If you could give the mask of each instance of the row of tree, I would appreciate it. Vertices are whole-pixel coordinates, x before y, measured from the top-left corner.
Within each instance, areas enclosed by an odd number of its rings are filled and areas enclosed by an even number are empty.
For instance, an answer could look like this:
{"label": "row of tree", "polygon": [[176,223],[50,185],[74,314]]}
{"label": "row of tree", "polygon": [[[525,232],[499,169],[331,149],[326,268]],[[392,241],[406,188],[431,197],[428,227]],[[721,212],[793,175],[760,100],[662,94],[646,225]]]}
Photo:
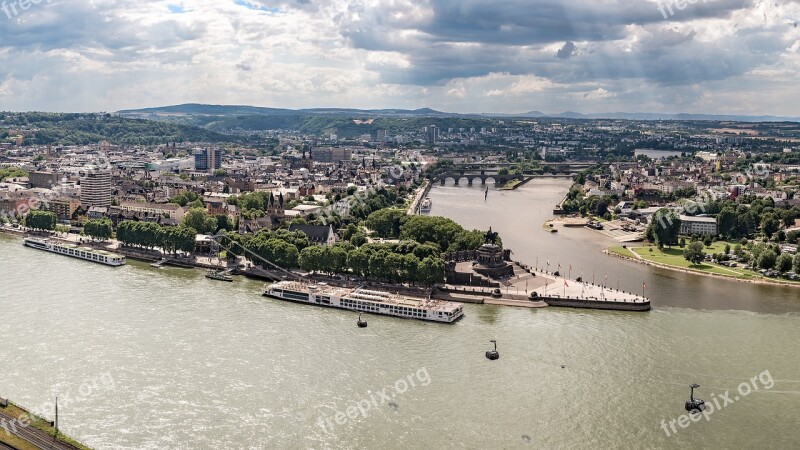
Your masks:
{"label": "row of tree", "polygon": [[429,284],[440,282],[444,279],[444,262],[437,254],[437,250],[414,243],[418,245],[396,245],[368,244],[358,248],[346,245],[338,245],[327,247],[312,246],[306,248],[300,253],[299,264],[302,269],[311,272],[322,272],[332,274],[343,274],[347,273],[395,283],[406,282]]}
{"label": "row of tree", "polygon": [[150,222],[124,221],[119,224],[117,231],[117,239],[124,245],[151,249],[156,248],[160,248],[169,253],[177,253],[178,251],[191,252],[195,250],[196,230],[183,226],[176,227],[164,226]]}

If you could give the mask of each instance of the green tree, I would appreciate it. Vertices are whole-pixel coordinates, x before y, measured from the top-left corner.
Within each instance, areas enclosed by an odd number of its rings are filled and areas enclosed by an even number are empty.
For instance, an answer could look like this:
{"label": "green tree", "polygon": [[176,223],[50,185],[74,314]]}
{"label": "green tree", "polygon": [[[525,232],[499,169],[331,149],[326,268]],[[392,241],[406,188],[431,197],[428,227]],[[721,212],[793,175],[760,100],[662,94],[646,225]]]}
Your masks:
{"label": "green tree", "polygon": [[383,238],[398,237],[400,234],[402,224],[407,220],[408,216],[404,210],[386,208],[374,212],[369,215],[366,221],[366,226],[370,229],[376,232],[377,235]]}
{"label": "green tree", "polygon": [[206,209],[200,208],[191,208],[185,215],[181,223],[184,226],[195,229],[199,234],[214,234],[217,230],[218,220],[214,217],[207,213]]}
{"label": "green tree", "polygon": [[780,223],[775,217],[772,213],[767,213],[763,215],[761,223],[762,230],[768,239],[779,229]]}
{"label": "green tree", "polygon": [[800,253],[799,253],[794,256],[792,265],[792,269],[795,273],[800,274]]}
{"label": "green tree", "polygon": [[418,281],[419,281],[426,285],[431,285],[443,282],[445,273],[444,272],[445,267],[444,262],[441,258],[427,257],[419,264],[418,277]]}
{"label": "green tree", "polygon": [[704,247],[702,243],[698,241],[695,241],[688,244],[684,251],[684,258],[688,261],[693,265],[697,265],[704,260],[706,255],[704,251]]}
{"label": "green tree", "polygon": [[762,252],[761,252],[758,258],[758,266],[763,269],[771,269],[775,266],[777,259],[777,255],[775,251],[771,249],[768,249]]}
{"label": "green tree", "polygon": [[368,241],[367,236],[363,233],[360,232],[355,234],[351,237],[350,241],[355,247],[359,247],[367,243]]}
{"label": "green tree", "polygon": [[781,273],[785,273],[791,270],[793,265],[793,259],[791,255],[784,253],[777,258],[776,265],[777,270],[781,272]]}
{"label": "green tree", "polygon": [[304,248],[300,253],[299,258],[299,262],[300,268],[308,272],[320,271],[322,267],[323,248],[315,245]]}
{"label": "green tree", "polygon": [[49,211],[31,210],[25,217],[25,225],[30,228],[37,230],[54,230],[57,222],[57,217],[55,213]]}
{"label": "green tree", "polygon": [[674,245],[677,241],[678,236],[681,228],[681,222],[675,212],[664,208],[657,210],[653,216],[647,230],[646,236],[651,242],[655,242],[660,247]]}
{"label": "green tree", "polygon": [[113,231],[113,227],[112,222],[108,219],[95,219],[87,222],[84,226],[84,233],[93,239],[107,240],[107,239],[111,238]]}
{"label": "green tree", "polygon": [[725,207],[717,216],[718,233],[728,238],[733,237],[737,232],[737,216],[735,210],[729,207]]}

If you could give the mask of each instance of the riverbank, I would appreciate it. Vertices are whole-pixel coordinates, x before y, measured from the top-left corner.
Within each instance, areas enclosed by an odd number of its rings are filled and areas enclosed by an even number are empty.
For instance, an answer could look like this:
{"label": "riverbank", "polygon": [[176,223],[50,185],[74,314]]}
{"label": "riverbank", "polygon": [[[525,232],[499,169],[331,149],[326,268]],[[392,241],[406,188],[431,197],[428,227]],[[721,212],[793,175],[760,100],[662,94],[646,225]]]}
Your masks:
{"label": "riverbank", "polygon": [[21,450],[48,448],[63,450],[90,450],[90,448],[61,433],[57,434],[52,422],[48,421],[9,401],[0,398],[0,443]]}
{"label": "riverbank", "polygon": [[[753,284],[772,285],[796,288],[800,287],[800,283],[786,280],[775,280],[758,275],[754,273],[748,273],[741,271],[735,271],[731,269],[704,264],[714,270],[719,270],[716,272],[710,272],[706,270],[667,264],[644,258],[628,248],[612,246],[602,252],[608,255],[641,264],[660,268],[677,272],[688,273],[714,278],[744,282]],[[726,274],[719,271],[728,270],[732,274]]]}

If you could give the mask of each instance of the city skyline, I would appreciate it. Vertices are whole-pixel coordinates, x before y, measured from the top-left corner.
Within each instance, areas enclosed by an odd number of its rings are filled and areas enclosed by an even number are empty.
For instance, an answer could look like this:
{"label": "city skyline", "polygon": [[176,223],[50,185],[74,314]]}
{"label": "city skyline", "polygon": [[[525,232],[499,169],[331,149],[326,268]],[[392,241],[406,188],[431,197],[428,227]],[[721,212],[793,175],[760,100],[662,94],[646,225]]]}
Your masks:
{"label": "city skyline", "polygon": [[287,108],[328,107],[434,109],[456,113],[520,113],[535,110],[551,113],[575,111],[587,114],[613,112],[695,113],[794,116],[793,106],[800,98],[793,88],[800,66],[800,2],[765,3],[746,0],[678,2],[621,0],[608,2],[512,1],[496,5],[475,1],[406,1],[318,2],[313,0],[266,3],[258,0],[133,2],[124,0],[95,5],[85,1],[67,3],[59,1],[2,2],[0,58],[5,68],[0,77],[0,102],[5,110],[38,110],[64,112],[109,111],[186,103],[241,104]]}

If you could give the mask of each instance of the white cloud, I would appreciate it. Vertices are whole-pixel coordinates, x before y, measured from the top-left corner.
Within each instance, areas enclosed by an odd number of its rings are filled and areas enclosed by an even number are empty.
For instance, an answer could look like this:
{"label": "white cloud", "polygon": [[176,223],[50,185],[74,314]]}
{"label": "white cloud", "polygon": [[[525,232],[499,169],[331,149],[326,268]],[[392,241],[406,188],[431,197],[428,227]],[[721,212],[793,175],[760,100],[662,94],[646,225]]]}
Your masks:
{"label": "white cloud", "polygon": [[249,0],[246,5],[232,0],[105,0],[52,1],[8,19],[0,13],[0,104],[7,110],[99,111],[190,102],[239,103],[281,107],[347,106],[360,107],[430,107],[458,112],[579,111],[643,111],[772,114],[793,115],[799,98],[792,86],[800,70],[800,3],[735,0],[694,4],[665,21],[652,2],[631,0],[521,0],[493,3],[477,0]]}

